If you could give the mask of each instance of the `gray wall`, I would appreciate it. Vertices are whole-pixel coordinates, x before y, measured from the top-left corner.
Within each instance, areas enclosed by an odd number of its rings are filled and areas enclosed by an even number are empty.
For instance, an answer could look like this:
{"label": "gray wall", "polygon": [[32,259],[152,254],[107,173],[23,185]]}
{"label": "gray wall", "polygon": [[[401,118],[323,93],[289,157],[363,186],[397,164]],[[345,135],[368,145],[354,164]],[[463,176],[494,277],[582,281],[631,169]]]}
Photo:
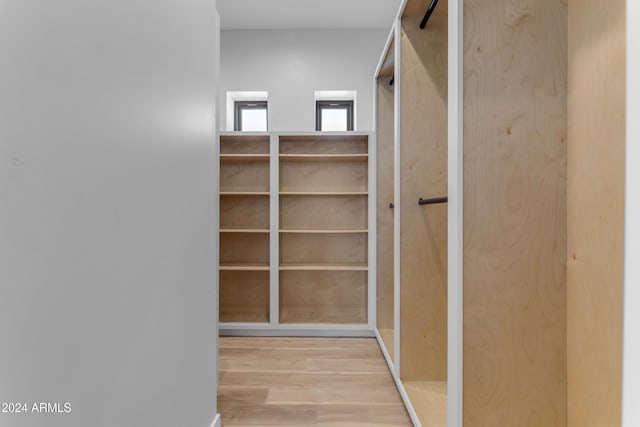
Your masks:
{"label": "gray wall", "polygon": [[[315,105],[314,90],[357,90],[356,130],[373,130],[373,75],[386,40],[389,29],[366,30],[226,30],[222,32],[221,66],[221,106],[225,105],[227,91],[269,91],[269,130],[315,131]],[[226,113],[223,107],[221,124],[225,129]]]}
{"label": "gray wall", "polygon": [[108,0],[0,0],[0,402],[71,402],[71,414],[0,414],[0,426],[209,427],[216,411],[216,364],[217,360],[214,223],[215,183],[214,149],[215,45],[219,41],[214,0]]}

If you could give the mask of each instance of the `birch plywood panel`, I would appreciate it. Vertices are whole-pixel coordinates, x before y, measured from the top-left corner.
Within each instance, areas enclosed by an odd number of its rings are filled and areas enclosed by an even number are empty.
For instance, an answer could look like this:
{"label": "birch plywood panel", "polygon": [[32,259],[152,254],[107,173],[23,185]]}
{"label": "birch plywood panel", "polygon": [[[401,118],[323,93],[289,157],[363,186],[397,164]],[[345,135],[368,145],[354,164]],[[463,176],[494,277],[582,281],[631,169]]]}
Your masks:
{"label": "birch plywood panel", "polygon": [[280,196],[280,229],[359,229],[367,228],[367,196]]}
{"label": "birch plywood panel", "polygon": [[388,49],[385,54],[384,59],[377,77],[381,80],[386,80],[382,78],[387,77],[387,83],[389,83],[389,78],[393,76],[394,72],[394,61],[395,57],[394,53],[395,45],[395,41],[392,37]]}
{"label": "birch plywood panel", "polygon": [[438,382],[424,381],[405,381],[403,385],[422,424],[422,427],[447,427],[447,381]]}
{"label": "birch plywood panel", "polygon": [[332,192],[367,191],[368,166],[366,161],[324,161],[312,162],[280,161],[280,191],[307,191]]}
{"label": "birch plywood panel", "polygon": [[263,229],[268,229],[270,224],[269,221],[269,210],[270,202],[269,197],[263,196],[224,196],[220,202],[220,227],[223,229],[236,229],[240,228]]}
{"label": "birch plywood panel", "polygon": [[549,0],[464,0],[464,7],[464,289],[464,415],[464,425],[470,427],[520,426],[566,426],[565,330],[566,326],[566,118],[567,1]]}
{"label": "birch plywood panel", "polygon": [[381,334],[387,350],[392,354],[393,350],[394,309],[393,230],[394,223],[393,219],[394,211],[389,206],[394,200],[394,172],[393,168],[394,156],[394,91],[387,78],[378,79],[377,86],[377,159],[377,260],[377,326],[379,330],[387,330],[385,334]]}
{"label": "birch plywood panel", "polygon": [[270,150],[270,136],[261,136],[236,135],[232,136],[220,136],[220,154],[269,154]]}
{"label": "birch plywood panel", "polygon": [[251,272],[221,271],[220,276],[220,322],[269,322],[269,272]]}
{"label": "birch plywood panel", "polygon": [[232,160],[221,162],[220,167],[220,192],[265,192],[269,191],[269,163],[268,159],[264,161],[251,161],[251,162]]}
{"label": "birch plywood panel", "polygon": [[305,234],[282,234],[280,237],[280,262],[283,264],[289,264],[328,263],[332,264],[349,263],[367,263],[367,235],[363,233],[357,234]]}
{"label": "birch plywood panel", "polygon": [[[418,25],[422,19],[432,1],[433,0],[408,0],[402,15],[408,18],[407,22],[411,25]],[[448,0],[440,0],[434,10],[433,15],[437,15],[448,16]]]}
{"label": "birch plywood panel", "polygon": [[401,378],[405,381],[445,381],[447,368],[447,205],[418,206],[419,197],[428,198],[447,195],[447,16],[433,15],[429,23],[429,31],[420,30],[411,17],[403,17],[401,100],[401,164],[400,296],[400,358]]}
{"label": "birch plywood panel", "polygon": [[621,426],[623,276],[625,124],[625,0],[611,0],[602,9],[594,0],[576,0],[569,3],[568,175],[567,180],[568,201],[567,342],[568,426],[576,427]]}
{"label": "birch plywood panel", "polygon": [[269,265],[269,234],[253,234],[220,233],[220,264],[256,263]]}
{"label": "birch plywood panel", "polygon": [[280,154],[363,154],[368,152],[367,144],[368,138],[362,135],[350,136],[346,135],[336,136],[331,136],[324,135],[320,136],[284,136],[280,137]]}
{"label": "birch plywood panel", "polygon": [[285,323],[335,323],[358,324],[366,323],[367,281],[367,273],[363,271],[287,271],[280,273],[280,322]]}

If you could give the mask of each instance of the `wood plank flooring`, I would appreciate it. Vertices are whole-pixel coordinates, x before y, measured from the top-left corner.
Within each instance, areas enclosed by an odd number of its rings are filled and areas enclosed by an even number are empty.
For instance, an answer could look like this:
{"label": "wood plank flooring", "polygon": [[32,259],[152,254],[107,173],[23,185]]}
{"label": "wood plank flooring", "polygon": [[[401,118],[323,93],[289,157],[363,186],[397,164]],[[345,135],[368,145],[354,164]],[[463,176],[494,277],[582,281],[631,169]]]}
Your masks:
{"label": "wood plank flooring", "polygon": [[282,427],[398,427],[411,426],[410,420],[375,339],[361,338],[282,338],[220,337],[220,378],[218,396],[218,410],[222,417],[223,427],[257,426]]}

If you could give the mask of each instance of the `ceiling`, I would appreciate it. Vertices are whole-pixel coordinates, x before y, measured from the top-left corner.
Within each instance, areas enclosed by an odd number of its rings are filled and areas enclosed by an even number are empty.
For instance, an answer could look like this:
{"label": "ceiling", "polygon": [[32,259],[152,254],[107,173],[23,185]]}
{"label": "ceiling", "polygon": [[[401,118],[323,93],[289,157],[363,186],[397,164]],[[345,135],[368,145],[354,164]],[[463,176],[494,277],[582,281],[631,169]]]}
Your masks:
{"label": "ceiling", "polygon": [[390,29],[402,0],[217,0],[218,10],[220,15],[223,29],[354,29],[377,28]]}

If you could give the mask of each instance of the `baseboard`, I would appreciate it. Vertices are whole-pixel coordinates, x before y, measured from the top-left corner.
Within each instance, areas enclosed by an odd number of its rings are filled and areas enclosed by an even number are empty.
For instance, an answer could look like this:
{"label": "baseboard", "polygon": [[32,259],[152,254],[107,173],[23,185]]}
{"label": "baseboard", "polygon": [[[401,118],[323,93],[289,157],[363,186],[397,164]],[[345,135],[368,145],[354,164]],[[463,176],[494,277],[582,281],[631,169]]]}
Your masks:
{"label": "baseboard", "polygon": [[421,423],[412,405],[409,397],[399,377],[399,372],[397,375],[395,368],[382,339],[377,329],[376,328],[375,333],[377,341],[387,363],[390,372],[403,401],[414,427],[422,427]]}
{"label": "baseboard", "polygon": [[394,375],[395,369],[393,361],[390,356],[386,348],[386,346],[377,328],[376,328],[375,332],[375,336],[377,340],[379,346],[382,352],[389,369],[390,372],[393,377]]}
{"label": "baseboard", "polygon": [[375,331],[365,326],[335,326],[311,325],[279,326],[275,327],[268,324],[260,325],[234,324],[219,324],[219,330],[220,336],[245,336],[268,337],[368,337],[370,338],[375,337]]}
{"label": "baseboard", "polygon": [[216,414],[216,415],[211,425],[211,427],[222,427],[220,414]]}
{"label": "baseboard", "polygon": [[394,375],[393,378],[397,388],[406,407],[414,427],[423,427],[411,403],[411,401],[404,387],[400,378]]}

